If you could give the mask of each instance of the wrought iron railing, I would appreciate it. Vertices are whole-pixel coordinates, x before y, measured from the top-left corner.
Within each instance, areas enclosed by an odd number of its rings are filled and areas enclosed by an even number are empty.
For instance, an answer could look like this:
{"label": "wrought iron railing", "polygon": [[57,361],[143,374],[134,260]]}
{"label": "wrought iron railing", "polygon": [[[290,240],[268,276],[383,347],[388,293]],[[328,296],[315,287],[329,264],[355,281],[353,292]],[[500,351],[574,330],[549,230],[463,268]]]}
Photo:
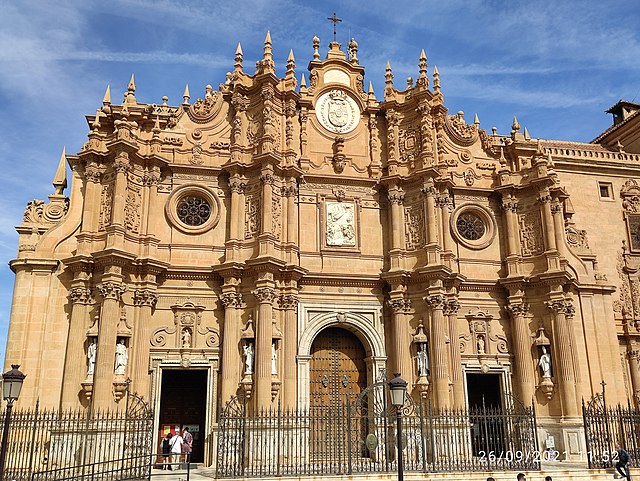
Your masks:
{"label": "wrought iron railing", "polygon": [[[347,475],[366,472],[388,472],[397,470],[396,415],[388,400],[385,386],[381,383],[370,387],[355,402],[345,398],[344,402],[327,406],[312,403],[308,409],[296,410],[281,409],[255,410],[246,398],[234,398],[219,415],[216,477],[221,478],[314,475]],[[457,471],[536,470],[540,468],[533,407],[525,407],[510,397],[504,406],[466,409],[434,409],[427,401],[415,404],[407,398],[402,416],[404,470],[409,471],[436,472]]]}
{"label": "wrought iron railing", "polygon": [[630,401],[625,405],[618,404],[614,406],[607,406],[603,393],[598,393],[587,404],[583,403],[582,407],[583,411],[587,458],[590,468],[609,468],[614,467],[617,461],[617,449],[621,447],[629,453],[629,467],[639,467],[640,445],[640,410],[632,405]]}
{"label": "wrought iron railing", "polygon": [[[152,414],[142,399],[132,394],[127,398],[127,409],[108,411],[98,411],[90,415],[87,410],[72,410],[40,409],[38,404],[32,409],[14,410],[11,417],[7,448],[5,479],[11,480],[52,479],[83,479],[91,473],[95,478],[119,470],[123,473],[138,473],[149,469],[149,456],[151,452],[153,419]],[[0,419],[4,419],[4,413],[0,412]]]}

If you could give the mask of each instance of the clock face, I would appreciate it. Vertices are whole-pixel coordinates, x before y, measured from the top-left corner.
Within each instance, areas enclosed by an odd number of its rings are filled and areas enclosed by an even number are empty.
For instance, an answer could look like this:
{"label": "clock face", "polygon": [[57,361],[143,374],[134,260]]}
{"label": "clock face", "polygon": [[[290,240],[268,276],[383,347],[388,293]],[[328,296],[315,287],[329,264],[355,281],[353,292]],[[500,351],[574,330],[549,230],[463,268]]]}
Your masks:
{"label": "clock face", "polygon": [[357,104],[344,90],[335,89],[321,95],[316,104],[316,117],[323,127],[329,131],[335,133],[348,133],[354,130],[358,124],[360,117],[360,112]]}

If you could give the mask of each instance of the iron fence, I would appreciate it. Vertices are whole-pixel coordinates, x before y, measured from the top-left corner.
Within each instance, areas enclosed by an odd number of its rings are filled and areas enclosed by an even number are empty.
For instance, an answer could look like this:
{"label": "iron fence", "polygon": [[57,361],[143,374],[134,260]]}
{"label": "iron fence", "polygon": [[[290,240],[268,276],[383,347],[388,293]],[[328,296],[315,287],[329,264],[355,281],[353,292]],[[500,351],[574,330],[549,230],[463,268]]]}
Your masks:
{"label": "iron fence", "polygon": [[640,410],[632,406],[629,400],[626,406],[619,404],[615,406],[607,406],[603,393],[598,393],[586,404],[582,404],[586,442],[587,458],[590,468],[609,468],[614,467],[617,460],[617,448],[622,446],[629,454],[629,467],[640,467],[638,456],[640,456]]}
{"label": "iron fence", "polygon": [[[70,410],[40,409],[37,402],[34,409],[14,410],[11,417],[6,460],[5,479],[20,481],[34,480],[79,479],[92,476],[109,479],[108,473],[140,474],[150,469],[149,458],[152,445],[152,414],[142,399],[132,394],[127,397],[126,409],[110,411],[98,411],[89,416],[88,410]],[[5,413],[0,413],[2,420]]]}
{"label": "iron fence", "polygon": [[[312,403],[308,409],[298,410],[281,409],[255,410],[247,399],[240,397],[229,401],[219,416],[216,478],[316,475],[340,475],[369,472],[388,472],[397,470],[396,414],[389,402],[386,382],[368,387],[355,402],[348,399],[328,406]],[[429,472],[505,470],[540,470],[533,408],[524,406],[510,397],[503,406],[465,409],[435,409],[427,402],[414,403],[407,397],[403,408],[401,445],[405,471]]]}

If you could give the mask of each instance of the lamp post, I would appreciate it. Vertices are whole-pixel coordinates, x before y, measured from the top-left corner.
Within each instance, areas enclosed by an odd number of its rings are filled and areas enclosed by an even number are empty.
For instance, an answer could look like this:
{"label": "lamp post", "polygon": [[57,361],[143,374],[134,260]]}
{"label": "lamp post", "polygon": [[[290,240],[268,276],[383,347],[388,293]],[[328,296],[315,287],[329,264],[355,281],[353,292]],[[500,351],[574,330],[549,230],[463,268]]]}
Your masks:
{"label": "lamp post", "polygon": [[398,452],[398,481],[403,481],[403,459],[402,452],[403,448],[402,443],[402,408],[404,404],[407,388],[407,382],[400,377],[400,373],[395,373],[393,379],[389,383],[391,402],[396,409],[397,423],[397,443],[396,441]]}
{"label": "lamp post", "polygon": [[2,437],[2,443],[0,447],[0,481],[3,481],[5,476],[5,464],[11,414],[14,402],[18,399],[25,376],[22,372],[18,370],[19,364],[12,364],[12,369],[2,375],[3,385],[3,398],[7,403],[6,412]]}

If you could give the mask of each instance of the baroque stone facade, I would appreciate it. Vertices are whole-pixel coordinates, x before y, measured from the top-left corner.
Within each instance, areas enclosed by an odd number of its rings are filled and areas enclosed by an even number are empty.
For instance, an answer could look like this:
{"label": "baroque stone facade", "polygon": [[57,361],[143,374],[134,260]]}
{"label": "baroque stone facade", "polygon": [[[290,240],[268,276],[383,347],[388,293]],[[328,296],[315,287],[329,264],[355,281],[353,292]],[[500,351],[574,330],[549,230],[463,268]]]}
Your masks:
{"label": "baroque stone facade", "polygon": [[[88,117],[89,137],[79,154],[62,156],[49,201],[30,201],[19,228],[18,257],[10,263],[16,278],[5,365],[18,363],[29,376],[19,403],[51,406],[112,408],[129,388],[140,393],[163,415],[170,372],[204,372],[200,433],[213,432],[217,408],[242,391],[259,407],[304,407],[336,378],[352,394],[392,372],[401,372],[414,396],[428,397],[438,407],[463,407],[483,388],[471,380],[479,375],[497,376],[500,398],[510,394],[535,405],[540,425],[555,436],[558,450],[580,449],[580,401],[592,397],[606,381],[608,401],[640,400],[640,277],[640,158],[631,132],[640,130],[635,110],[591,144],[534,139],[514,120],[510,134],[486,133],[477,118],[468,124],[462,111],[451,115],[446,109],[437,68],[429,79],[426,55],[419,56],[417,80],[397,89],[388,65],[382,100],[364,86],[364,68],[333,41],[324,60],[315,37],[308,75],[297,76],[294,55],[289,56],[284,77],[276,77],[269,35],[254,75],[244,71],[242,50],[238,46],[234,69],[216,92],[208,85],[203,97],[192,102],[187,88],[181,105],[139,103],[133,77],[122,104],[111,103],[109,88],[97,113]],[[329,330],[360,343],[367,380],[355,381],[341,364],[320,364],[318,338]],[[72,166],[71,190],[67,199],[65,162]],[[207,445],[204,458],[211,462],[214,447]]]}

